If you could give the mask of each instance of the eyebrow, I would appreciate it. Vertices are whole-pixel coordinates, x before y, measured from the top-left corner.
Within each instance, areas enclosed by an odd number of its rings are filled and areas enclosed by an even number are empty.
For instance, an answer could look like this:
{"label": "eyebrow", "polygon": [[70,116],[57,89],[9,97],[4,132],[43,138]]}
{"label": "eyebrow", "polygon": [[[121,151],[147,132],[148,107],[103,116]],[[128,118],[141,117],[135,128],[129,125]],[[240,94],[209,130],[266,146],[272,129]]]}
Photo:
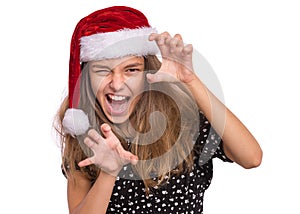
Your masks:
{"label": "eyebrow", "polygon": [[126,65],[125,68],[134,67],[138,66],[142,66],[144,64],[140,63],[131,63],[133,64]]}
{"label": "eyebrow", "polygon": [[110,70],[111,68],[108,66],[104,65],[95,64],[91,66],[93,67],[91,68],[105,68]]}
{"label": "eyebrow", "polygon": [[[112,70],[111,67],[107,66],[108,65],[95,64],[91,66],[93,67],[91,68],[102,68],[103,69],[104,68],[110,70]],[[144,65],[141,63],[131,63],[133,64],[129,64],[124,67],[126,69],[131,67],[142,66]]]}

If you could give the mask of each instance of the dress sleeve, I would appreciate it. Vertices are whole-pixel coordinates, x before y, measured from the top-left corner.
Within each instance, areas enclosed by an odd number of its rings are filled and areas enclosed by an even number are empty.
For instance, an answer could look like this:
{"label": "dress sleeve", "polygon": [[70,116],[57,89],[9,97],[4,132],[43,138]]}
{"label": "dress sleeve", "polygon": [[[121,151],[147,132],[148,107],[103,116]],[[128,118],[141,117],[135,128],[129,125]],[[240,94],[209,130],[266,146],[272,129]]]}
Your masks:
{"label": "dress sleeve", "polygon": [[218,158],[225,162],[234,162],[228,158],[225,154],[223,148],[223,142],[221,138],[216,132],[202,112],[200,112],[199,115],[200,120],[199,124],[199,128],[198,137],[195,144],[195,152],[200,156],[199,159],[199,164],[202,165],[213,158]]}
{"label": "dress sleeve", "polygon": [[[66,177],[64,178],[68,178],[68,175],[70,167],[69,163],[67,161],[63,161],[65,162],[61,163],[61,168],[62,174]],[[79,170],[79,168],[77,165],[76,169]]]}
{"label": "dress sleeve", "polygon": [[[76,171],[85,174],[89,180],[90,180],[92,185],[93,185],[96,180],[97,176],[98,178],[99,171],[94,169],[97,169],[97,167],[93,167],[93,165],[87,166],[80,168],[77,163],[77,162],[74,163],[75,169]],[[68,162],[66,160],[65,162],[61,164],[61,169],[62,173],[66,179],[67,177],[68,179],[68,173],[70,173],[70,166]]]}

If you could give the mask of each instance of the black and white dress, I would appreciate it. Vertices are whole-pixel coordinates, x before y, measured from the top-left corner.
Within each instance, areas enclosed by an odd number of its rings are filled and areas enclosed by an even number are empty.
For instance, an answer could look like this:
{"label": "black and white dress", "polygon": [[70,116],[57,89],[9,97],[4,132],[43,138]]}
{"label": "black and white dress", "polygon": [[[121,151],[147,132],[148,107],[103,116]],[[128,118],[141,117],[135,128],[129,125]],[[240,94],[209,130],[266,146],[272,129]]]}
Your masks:
{"label": "black and white dress", "polygon": [[203,204],[204,192],[210,185],[213,175],[213,158],[218,158],[227,162],[233,162],[226,157],[222,148],[222,142],[220,138],[211,127],[207,119],[201,113],[200,118],[201,122],[199,136],[195,144],[194,149],[196,150],[201,148],[201,151],[195,151],[193,170],[180,175],[169,178],[168,182],[159,188],[154,188],[148,196],[145,193],[143,181],[136,179],[128,179],[128,175],[133,174],[130,166],[128,165],[124,166],[116,180],[112,195],[108,206],[107,213],[112,214],[120,213],[125,214],[146,214],[151,213],[162,214],[199,214],[203,213]]}

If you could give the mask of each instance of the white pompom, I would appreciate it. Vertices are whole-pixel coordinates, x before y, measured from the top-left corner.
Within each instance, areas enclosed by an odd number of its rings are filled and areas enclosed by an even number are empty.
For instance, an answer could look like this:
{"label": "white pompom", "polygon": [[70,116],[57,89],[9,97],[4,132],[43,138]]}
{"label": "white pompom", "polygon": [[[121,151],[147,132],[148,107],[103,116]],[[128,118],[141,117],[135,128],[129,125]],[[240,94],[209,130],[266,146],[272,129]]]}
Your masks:
{"label": "white pompom", "polygon": [[62,124],[65,131],[67,133],[71,134],[72,136],[76,136],[84,134],[88,129],[90,126],[88,117],[81,109],[77,109],[71,108],[69,110],[68,108],[63,119]]}

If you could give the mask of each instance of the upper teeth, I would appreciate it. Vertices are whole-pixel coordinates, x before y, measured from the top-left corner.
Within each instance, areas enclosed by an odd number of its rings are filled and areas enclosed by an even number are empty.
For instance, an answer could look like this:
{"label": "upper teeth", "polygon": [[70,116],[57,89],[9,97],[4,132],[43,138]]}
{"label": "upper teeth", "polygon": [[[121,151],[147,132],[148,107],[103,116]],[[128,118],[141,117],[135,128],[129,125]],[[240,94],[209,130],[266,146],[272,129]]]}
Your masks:
{"label": "upper teeth", "polygon": [[109,95],[110,99],[111,99],[115,101],[121,101],[126,99],[126,97],[124,96],[113,95]]}

